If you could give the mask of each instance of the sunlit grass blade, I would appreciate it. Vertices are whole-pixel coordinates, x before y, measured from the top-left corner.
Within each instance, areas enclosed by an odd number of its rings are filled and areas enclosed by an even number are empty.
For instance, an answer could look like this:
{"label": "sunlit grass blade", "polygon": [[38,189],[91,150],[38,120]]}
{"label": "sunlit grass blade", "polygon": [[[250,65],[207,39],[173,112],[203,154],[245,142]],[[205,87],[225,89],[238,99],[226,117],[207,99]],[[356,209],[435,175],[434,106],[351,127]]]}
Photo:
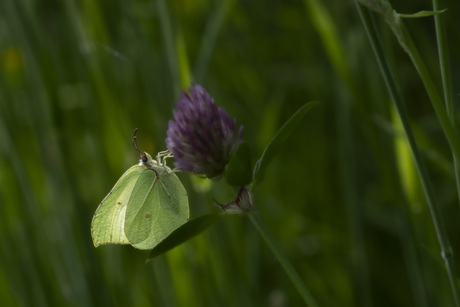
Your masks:
{"label": "sunlit grass blade", "polygon": [[[437,14],[434,16],[435,22],[436,34],[439,59],[444,98],[447,113],[455,130],[457,127],[455,113],[455,106],[453,98],[451,64],[449,58],[449,53],[446,35],[445,23],[446,16]],[[452,153],[454,165],[454,169],[456,180],[457,192],[459,204],[460,206],[460,161],[456,155]],[[438,11],[440,8],[439,0],[432,0],[434,11]]]}
{"label": "sunlit grass blade", "polygon": [[452,297],[456,305],[459,306],[458,293],[459,289],[457,285],[457,274],[455,268],[455,263],[452,249],[437,202],[436,202],[432,185],[423,161],[421,158],[418,147],[416,143],[405,107],[388,65],[382,48],[378,39],[376,31],[371,21],[371,17],[369,12],[364,10],[356,0],[355,2],[359,13],[370,42],[374,51],[376,58],[390,95],[394,103],[406,136],[419,177],[422,184],[426,199],[429,207],[445,266],[448,276],[451,289]]}

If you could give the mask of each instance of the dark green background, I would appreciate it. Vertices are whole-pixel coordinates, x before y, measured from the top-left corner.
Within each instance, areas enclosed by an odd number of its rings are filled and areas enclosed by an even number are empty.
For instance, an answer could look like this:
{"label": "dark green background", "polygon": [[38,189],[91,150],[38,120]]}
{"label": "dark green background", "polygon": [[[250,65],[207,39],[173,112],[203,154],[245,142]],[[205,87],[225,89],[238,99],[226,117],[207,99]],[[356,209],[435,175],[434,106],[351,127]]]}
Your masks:
{"label": "dark green background", "polygon": [[[297,306],[303,302],[277,261],[246,216],[228,216],[202,235],[150,263],[144,264],[147,253],[128,246],[93,246],[90,233],[91,218],[98,205],[125,170],[139,160],[131,145],[133,129],[138,128],[139,147],[152,154],[165,149],[166,126],[181,92],[193,81],[202,84],[220,105],[245,128],[244,139],[250,144],[254,163],[278,128],[305,102],[317,100],[322,103],[310,112],[269,168],[255,195],[256,207],[320,306],[452,306],[451,297],[431,218],[411,160],[373,54],[352,1],[186,1],[72,0],[50,1],[0,0],[0,300],[3,306]],[[460,254],[460,216],[450,151],[424,89],[410,61],[383,20],[376,15],[381,38],[405,100],[429,172],[454,251]],[[186,174],[179,175],[189,193],[192,217],[217,210],[216,201],[226,203],[237,193],[219,181],[203,181]],[[433,18],[405,20],[437,84],[441,90]],[[458,0],[442,1],[452,63],[456,100],[458,104],[459,51]],[[393,2],[397,10],[407,14],[431,9],[430,0]]]}

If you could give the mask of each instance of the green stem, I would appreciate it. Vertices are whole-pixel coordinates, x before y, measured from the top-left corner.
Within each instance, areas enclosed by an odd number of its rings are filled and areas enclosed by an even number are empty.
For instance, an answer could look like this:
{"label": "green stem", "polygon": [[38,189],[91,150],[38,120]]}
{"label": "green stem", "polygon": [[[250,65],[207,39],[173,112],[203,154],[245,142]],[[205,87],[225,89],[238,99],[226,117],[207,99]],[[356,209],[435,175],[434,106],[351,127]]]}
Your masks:
{"label": "green stem", "polygon": [[[444,26],[442,21],[442,17],[446,15],[442,14],[434,14],[437,41],[440,64],[440,66],[445,102],[447,112],[453,123],[454,119],[454,108],[452,92],[452,82],[451,77],[450,66],[448,57],[447,42],[446,42]],[[438,0],[433,0],[433,11],[437,12],[440,11],[439,2]]]}
{"label": "green stem", "polygon": [[181,85],[179,73],[179,68],[176,44],[174,37],[175,37],[166,1],[164,0],[158,0],[157,3],[158,14],[160,21],[160,25],[163,36],[166,53],[171,75],[172,83],[173,83],[174,93],[180,93]]}
{"label": "green stem", "polygon": [[[453,98],[452,83],[450,67],[446,37],[445,31],[445,27],[443,23],[442,17],[446,15],[442,14],[434,14],[435,22],[437,41],[441,75],[442,79],[444,97],[447,113],[454,128],[454,130],[456,125],[454,113],[455,112]],[[456,179],[457,193],[460,201],[460,169],[459,160],[453,152],[453,158],[454,168]],[[440,11],[439,0],[433,0],[433,11]]]}
{"label": "green stem", "polygon": [[350,231],[351,243],[350,256],[354,274],[356,295],[360,305],[370,307],[374,305],[372,296],[369,265],[368,257],[366,251],[366,242],[363,213],[364,211],[363,201],[360,199],[357,185],[356,164],[356,156],[354,150],[354,143],[352,131],[352,122],[351,107],[348,96],[344,90],[340,95],[341,99],[337,103],[335,108],[336,112],[338,155],[340,170],[340,181],[343,188],[343,201],[347,209]]}
{"label": "green stem", "polygon": [[[458,289],[456,283],[455,265],[452,248],[450,244],[440,212],[435,200],[433,189],[424,164],[421,158],[418,147],[415,141],[406,110],[391,73],[375,29],[371,21],[371,17],[368,11],[364,11],[357,1],[355,0],[356,5],[374,52],[387,87],[399,116],[418,172],[430,211],[438,240],[448,275],[455,306],[459,307],[458,294]],[[429,93],[433,90],[434,84],[425,84],[426,87],[430,87]],[[423,75],[427,75],[426,69],[423,67]],[[439,107],[445,112],[440,114],[446,114],[442,105]],[[408,50],[412,48],[409,43]],[[419,58],[418,54],[414,57]],[[416,63],[420,61],[417,58]]]}
{"label": "green stem", "polygon": [[436,87],[414,43],[401,18],[393,17],[395,18],[390,25],[397,36],[401,45],[408,54],[412,61],[420,77],[429,96],[450,146],[457,160],[460,160],[460,138],[451,121],[442,100],[441,96]]}
{"label": "green stem", "polygon": [[219,32],[222,28],[229,14],[229,12],[234,1],[232,0],[224,0],[218,2],[217,6],[210,16],[208,21],[206,27],[205,31],[202,37],[202,40],[199,52],[196,60],[196,64],[194,72],[194,80],[199,83],[203,82],[204,79],[207,73],[208,68],[213,56],[213,52],[217,42]]}
{"label": "green stem", "polygon": [[253,211],[248,214],[251,220],[272,251],[297,289],[298,290],[307,306],[313,307],[318,306],[308,290],[306,288],[303,282],[283,251],[279,246],[275,240],[271,235],[265,225],[256,211]]}

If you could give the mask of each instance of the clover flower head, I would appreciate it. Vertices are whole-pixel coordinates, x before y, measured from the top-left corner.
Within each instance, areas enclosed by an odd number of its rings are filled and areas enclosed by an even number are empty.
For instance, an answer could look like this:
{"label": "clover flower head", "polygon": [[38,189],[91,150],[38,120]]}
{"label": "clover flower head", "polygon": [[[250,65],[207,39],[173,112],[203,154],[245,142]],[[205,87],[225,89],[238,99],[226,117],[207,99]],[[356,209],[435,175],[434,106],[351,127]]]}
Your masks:
{"label": "clover flower head", "polygon": [[184,171],[211,178],[219,175],[223,172],[233,153],[239,144],[242,138],[243,126],[236,128],[236,122],[235,118],[230,118],[224,108],[219,107],[215,104],[213,99],[204,88],[200,85],[192,83],[192,87],[188,89],[190,93],[188,95],[184,90],[182,94],[182,99],[177,102],[177,108],[173,111],[174,119],[169,121],[166,142],[167,149],[174,155],[176,161],[173,166],[180,171]]}

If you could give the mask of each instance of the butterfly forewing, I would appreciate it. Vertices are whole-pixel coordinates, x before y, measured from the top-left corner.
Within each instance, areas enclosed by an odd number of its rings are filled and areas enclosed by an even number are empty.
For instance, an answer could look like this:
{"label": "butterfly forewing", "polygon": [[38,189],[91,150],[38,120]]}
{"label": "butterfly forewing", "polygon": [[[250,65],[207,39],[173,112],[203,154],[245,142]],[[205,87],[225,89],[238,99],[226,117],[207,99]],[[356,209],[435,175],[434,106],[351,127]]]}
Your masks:
{"label": "butterfly forewing", "polygon": [[117,182],[110,192],[101,203],[96,211],[92,221],[91,229],[93,242],[96,247],[105,244],[130,244],[130,243],[125,235],[124,226],[126,211],[129,199],[136,184],[137,180],[146,168],[145,166],[136,165],[127,170]]}

